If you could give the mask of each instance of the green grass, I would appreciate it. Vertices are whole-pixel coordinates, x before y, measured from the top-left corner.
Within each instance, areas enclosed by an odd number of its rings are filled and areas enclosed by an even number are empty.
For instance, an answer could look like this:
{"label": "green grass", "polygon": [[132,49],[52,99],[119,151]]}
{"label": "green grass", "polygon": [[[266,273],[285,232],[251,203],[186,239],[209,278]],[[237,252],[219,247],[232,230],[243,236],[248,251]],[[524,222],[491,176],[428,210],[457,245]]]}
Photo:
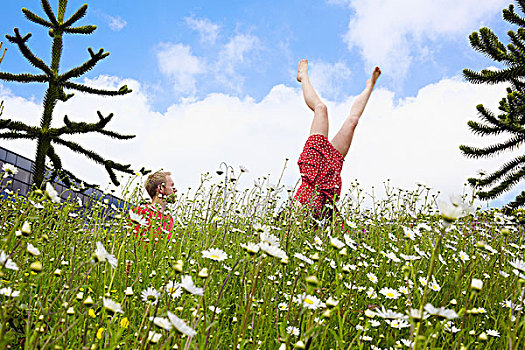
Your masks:
{"label": "green grass", "polygon": [[[338,205],[346,222],[343,232],[339,221],[321,223],[293,217],[287,201],[293,192],[268,188],[266,182],[247,190],[237,190],[234,183],[215,183],[203,176],[202,187],[177,197],[170,209],[175,219],[175,231],[171,240],[161,237],[135,237],[135,226],[126,213],[116,218],[103,218],[104,203],[96,203],[90,216],[76,215],[80,207],[74,202],[53,203],[41,192],[31,192],[29,200],[14,193],[0,203],[0,248],[10,260],[4,259],[1,269],[0,347],[35,349],[157,349],[276,349],[293,348],[328,349],[409,348],[409,340],[417,340],[416,347],[437,349],[464,348],[522,349],[525,345],[522,310],[525,266],[518,266],[524,252],[523,229],[516,217],[505,217],[495,209],[475,211],[446,226],[436,209],[435,199],[430,190],[420,187],[413,191],[387,189],[387,197],[366,208],[361,204],[366,195],[353,184],[351,188],[354,198],[344,197]],[[288,259],[274,257],[261,251],[250,255],[240,244],[257,243],[270,234],[280,239],[278,245]],[[419,310],[427,303],[455,311],[457,317],[449,320],[430,315],[421,323],[409,315],[411,309]],[[190,338],[175,329],[165,330],[152,322],[154,316],[167,319],[168,312],[180,318],[197,333]],[[196,286],[204,289],[203,297],[183,291],[174,298],[166,288],[169,281],[181,282],[183,276],[191,276]],[[117,259],[116,268],[93,257],[98,241]],[[212,247],[227,253],[227,259],[219,261],[204,257],[202,252]],[[104,307],[103,298],[108,298],[121,305],[123,313],[113,313]],[[379,292],[384,288],[395,288],[400,296],[390,299]],[[397,313],[397,321],[382,318],[381,308]],[[482,289],[476,293],[471,287],[472,278],[484,281]],[[125,195],[133,207],[140,199],[135,191]],[[429,276],[429,271],[435,279],[434,289],[420,283]],[[340,249],[330,244],[330,236],[348,244]],[[145,298],[140,294],[152,287],[160,296]],[[148,341],[149,331],[162,334],[157,342]],[[312,259],[312,264],[295,257],[296,252]],[[29,243],[41,253],[33,256],[27,249]],[[31,233],[21,233],[24,223],[30,223]],[[210,311],[213,306],[220,308],[220,314]],[[338,305],[329,307],[329,300],[335,300]],[[134,294],[125,295],[129,286]],[[15,263],[19,270],[7,268]],[[10,296],[7,287],[16,294]],[[7,176],[0,185],[5,186]]]}

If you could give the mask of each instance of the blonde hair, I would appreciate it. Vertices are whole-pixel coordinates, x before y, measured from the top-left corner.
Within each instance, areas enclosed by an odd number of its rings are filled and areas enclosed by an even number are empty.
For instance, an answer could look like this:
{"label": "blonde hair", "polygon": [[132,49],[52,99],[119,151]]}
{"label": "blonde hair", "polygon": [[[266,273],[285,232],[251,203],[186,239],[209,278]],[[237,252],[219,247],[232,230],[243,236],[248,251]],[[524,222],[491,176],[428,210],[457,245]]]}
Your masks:
{"label": "blonde hair", "polygon": [[158,186],[163,184],[166,182],[167,176],[171,175],[171,172],[162,171],[158,171],[154,173],[150,175],[149,175],[144,185],[146,190],[152,199],[154,198],[157,193],[157,190]]}

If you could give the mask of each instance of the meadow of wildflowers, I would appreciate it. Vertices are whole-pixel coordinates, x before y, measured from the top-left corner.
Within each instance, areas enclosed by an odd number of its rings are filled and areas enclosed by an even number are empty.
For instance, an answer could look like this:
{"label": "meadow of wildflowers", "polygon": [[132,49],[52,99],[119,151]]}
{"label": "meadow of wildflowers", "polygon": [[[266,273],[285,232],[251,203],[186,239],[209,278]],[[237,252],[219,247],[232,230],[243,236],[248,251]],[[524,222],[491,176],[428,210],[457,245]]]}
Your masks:
{"label": "meadow of wildflowers", "polygon": [[[352,185],[353,198],[343,197],[338,205],[344,220],[318,221],[291,214],[290,198],[293,191],[262,179],[253,188],[239,190],[234,182],[220,182],[203,175],[202,186],[177,196],[170,208],[176,224],[171,240],[154,221],[151,228],[140,216],[128,214],[140,197],[133,190],[126,194],[129,205],[119,215],[107,216],[104,202],[92,201],[91,211],[86,211],[74,201],[61,201],[50,185],[43,191],[33,191],[26,197],[8,191],[0,206],[0,347],[35,349],[385,349],[486,349],[522,349],[525,345],[523,308],[525,280],[524,244],[520,210],[508,217],[496,209],[474,210],[465,196],[438,205],[436,195],[422,185],[411,191],[387,189],[385,198],[368,207],[362,205],[363,191]],[[15,169],[5,169],[0,173],[2,190]]]}

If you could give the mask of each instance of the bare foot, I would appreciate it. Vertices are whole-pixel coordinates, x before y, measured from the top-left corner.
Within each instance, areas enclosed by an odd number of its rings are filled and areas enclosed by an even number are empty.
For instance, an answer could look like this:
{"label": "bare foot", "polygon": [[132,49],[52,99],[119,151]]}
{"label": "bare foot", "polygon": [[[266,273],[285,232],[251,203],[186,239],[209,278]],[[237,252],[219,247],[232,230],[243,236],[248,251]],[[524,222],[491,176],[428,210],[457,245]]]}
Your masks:
{"label": "bare foot", "polygon": [[381,73],[380,67],[376,66],[373,71],[371,76],[370,81],[373,84],[371,85],[375,85],[375,84]]}
{"label": "bare foot", "polygon": [[308,76],[308,60],[305,59],[301,59],[298,65],[297,81],[300,82],[302,82],[303,78]]}

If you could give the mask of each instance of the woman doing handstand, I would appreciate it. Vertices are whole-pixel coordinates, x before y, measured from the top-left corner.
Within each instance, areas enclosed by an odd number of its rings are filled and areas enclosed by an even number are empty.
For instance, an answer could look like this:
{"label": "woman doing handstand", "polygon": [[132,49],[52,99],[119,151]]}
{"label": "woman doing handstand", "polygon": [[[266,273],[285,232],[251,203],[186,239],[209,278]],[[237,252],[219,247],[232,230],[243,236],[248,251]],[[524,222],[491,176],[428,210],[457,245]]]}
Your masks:
{"label": "woman doing handstand", "polygon": [[315,113],[310,130],[310,135],[299,158],[298,163],[302,181],[294,197],[296,205],[300,207],[305,206],[312,211],[312,214],[316,217],[332,214],[332,209],[326,204],[333,204],[341,194],[341,171],[343,163],[352,141],[355,129],[367,103],[376,82],[381,73],[380,67],[375,67],[370,78],[366,83],[365,89],[355,100],[347,118],[340,129],[331,142],[327,139],[329,126],[327,107],[321,100],[311,85],[308,74],[308,60],[300,60],[298,67],[297,79],[302,85],[303,96],[308,107]]}

